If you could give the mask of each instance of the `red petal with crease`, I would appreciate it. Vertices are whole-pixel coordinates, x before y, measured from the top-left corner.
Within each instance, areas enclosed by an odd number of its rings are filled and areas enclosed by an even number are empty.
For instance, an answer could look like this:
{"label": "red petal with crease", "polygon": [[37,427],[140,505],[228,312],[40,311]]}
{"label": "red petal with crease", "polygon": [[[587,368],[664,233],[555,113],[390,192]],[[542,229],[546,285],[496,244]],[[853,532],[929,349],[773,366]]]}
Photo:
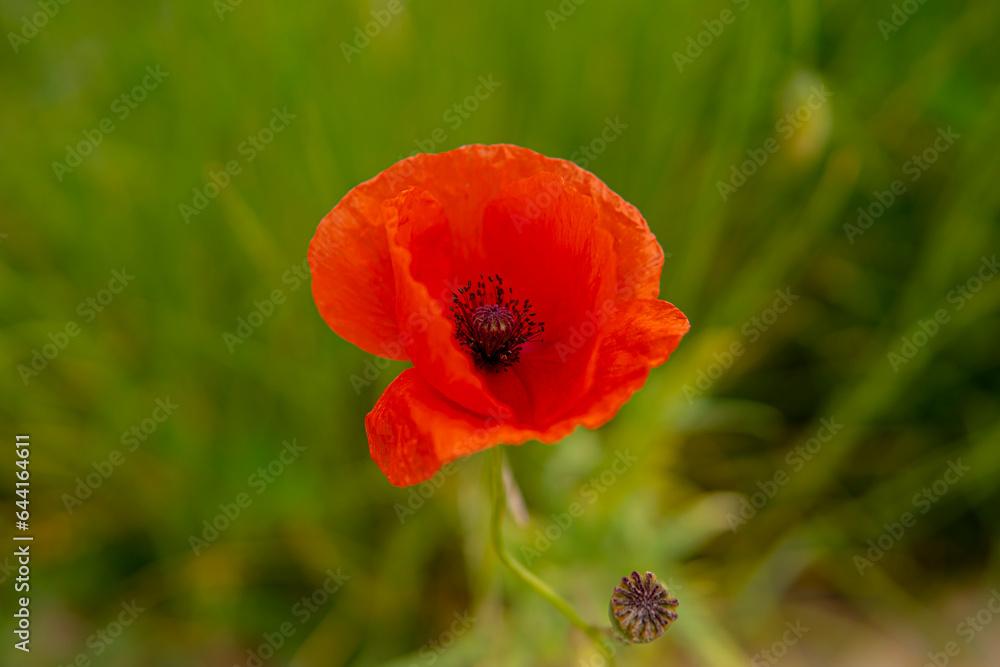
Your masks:
{"label": "red petal with crease", "polygon": [[387,388],[365,420],[371,456],[393,485],[406,486],[427,481],[446,463],[498,444],[518,445],[530,440],[552,443],[562,439],[579,425],[597,429],[611,419],[637,390],[644,385],[652,368],[665,362],[689,328],[689,323],[682,313],[670,303],[654,300],[633,300],[619,303],[603,335],[598,352],[597,374],[591,390],[574,405],[569,415],[546,428],[538,428],[517,421],[512,414],[499,411],[484,415],[467,410],[450,401],[423,380],[416,369],[407,369]]}
{"label": "red petal with crease", "polygon": [[470,357],[463,352],[453,337],[453,323],[447,318],[451,291],[457,287],[457,278],[452,277],[452,248],[449,223],[440,204],[425,190],[416,187],[408,189],[385,205],[387,232],[396,285],[397,328],[408,355],[425,379],[439,391],[464,407],[482,412],[499,407],[497,402],[487,390]]}
{"label": "red petal with crease", "polygon": [[566,160],[550,158],[519,146],[474,144],[439,154],[419,154],[399,162],[353,189],[322,219],[310,244],[308,256],[312,275],[312,291],[319,311],[330,327],[345,339],[375,355],[398,359],[407,359],[400,349],[395,306],[395,283],[386,238],[382,204],[413,185],[426,190],[441,204],[459,237],[467,226],[479,226],[486,205],[512,182],[546,171],[560,176],[569,187],[591,198],[598,210],[600,226],[613,235],[621,279],[633,286],[635,298],[656,298],[664,255],[640,213],[591,173]]}
{"label": "red petal with crease", "polygon": [[493,393],[511,407],[520,421],[543,428],[557,420],[574,401],[590,389],[598,329],[593,318],[614,303],[617,264],[613,237],[598,225],[599,213],[591,198],[565,186],[560,176],[544,173],[511,184],[485,209],[483,224],[483,247],[490,249],[479,263],[502,277],[514,291],[514,296],[529,298],[538,320],[545,322],[544,341],[529,346],[509,373],[484,373],[484,380]]}

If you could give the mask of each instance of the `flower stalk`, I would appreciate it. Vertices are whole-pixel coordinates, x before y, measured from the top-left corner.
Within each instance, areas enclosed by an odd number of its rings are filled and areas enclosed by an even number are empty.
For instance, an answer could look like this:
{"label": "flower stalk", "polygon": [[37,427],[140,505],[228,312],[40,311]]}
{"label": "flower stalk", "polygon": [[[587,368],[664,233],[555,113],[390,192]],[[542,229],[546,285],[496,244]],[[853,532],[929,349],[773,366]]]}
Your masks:
{"label": "flower stalk", "polygon": [[566,619],[589,637],[597,649],[610,663],[614,654],[606,646],[606,634],[600,629],[584,621],[570,603],[513,557],[504,546],[502,528],[506,504],[506,496],[503,475],[503,445],[492,448],[490,453],[492,502],[492,510],[490,531],[492,547],[498,558],[509,571],[520,579],[558,610]]}

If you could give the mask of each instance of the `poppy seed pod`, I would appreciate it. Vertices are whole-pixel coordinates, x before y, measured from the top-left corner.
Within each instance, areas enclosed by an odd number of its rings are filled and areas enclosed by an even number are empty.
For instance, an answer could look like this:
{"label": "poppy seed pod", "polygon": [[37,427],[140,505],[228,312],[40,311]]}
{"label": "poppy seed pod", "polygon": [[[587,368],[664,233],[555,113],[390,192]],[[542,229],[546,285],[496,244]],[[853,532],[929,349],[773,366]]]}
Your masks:
{"label": "poppy seed pod", "polygon": [[663,635],[669,627],[678,617],[675,610],[679,604],[677,599],[668,592],[653,573],[647,571],[643,577],[637,572],[633,571],[629,577],[623,577],[620,585],[615,587],[609,606],[609,616],[614,631],[629,643],[649,643]]}

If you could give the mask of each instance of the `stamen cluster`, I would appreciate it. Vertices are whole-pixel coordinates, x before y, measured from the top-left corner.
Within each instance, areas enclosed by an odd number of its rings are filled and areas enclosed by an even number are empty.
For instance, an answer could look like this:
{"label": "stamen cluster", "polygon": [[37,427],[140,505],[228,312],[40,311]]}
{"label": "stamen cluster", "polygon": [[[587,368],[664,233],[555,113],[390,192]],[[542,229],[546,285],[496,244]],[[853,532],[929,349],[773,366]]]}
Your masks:
{"label": "stamen cluster", "polygon": [[474,291],[472,281],[453,294],[452,320],[456,326],[454,336],[475,360],[477,367],[494,372],[505,371],[520,359],[521,346],[528,342],[541,342],[539,337],[544,330],[544,322],[535,323],[533,319],[536,315],[531,309],[530,300],[511,299],[514,291],[509,287],[504,287],[502,278],[498,275],[485,278],[481,275]]}

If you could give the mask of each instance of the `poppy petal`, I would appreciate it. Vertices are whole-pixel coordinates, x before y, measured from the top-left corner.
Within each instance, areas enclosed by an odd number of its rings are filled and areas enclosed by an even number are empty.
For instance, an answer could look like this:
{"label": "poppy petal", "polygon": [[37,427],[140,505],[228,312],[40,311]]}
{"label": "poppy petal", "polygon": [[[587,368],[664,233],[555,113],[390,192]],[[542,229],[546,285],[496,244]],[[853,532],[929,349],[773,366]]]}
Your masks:
{"label": "poppy petal", "polygon": [[644,299],[656,299],[659,294],[659,285],[664,259],[664,253],[644,218],[635,207],[628,203],[591,173],[579,168],[560,173],[566,183],[592,199],[599,213],[598,224],[615,239],[615,253],[618,259],[617,282],[620,291],[629,298]]}
{"label": "poppy petal", "polygon": [[571,417],[587,428],[596,429],[612,419],[633,394],[644,385],[652,369],[666,362],[690,327],[687,317],[671,303],[658,300],[630,300],[616,303],[616,310],[602,336],[597,355],[594,382],[587,396],[579,402]]}
{"label": "poppy petal", "polygon": [[665,362],[689,328],[688,321],[680,311],[667,302],[652,300],[633,300],[619,304],[614,318],[603,334],[598,354],[598,370],[593,387],[575,407],[570,416],[544,429],[533,428],[516,423],[513,414],[502,409],[485,414],[472,412],[449,400],[423,379],[416,367],[405,370],[389,385],[365,420],[371,457],[393,485],[402,486],[417,484],[431,478],[444,464],[499,444],[518,445],[531,440],[552,443],[559,441],[580,425],[594,429],[606,424],[645,382],[652,368]]}
{"label": "poppy petal", "polygon": [[473,360],[463,352],[455,340],[453,323],[448,318],[452,291],[457,289],[456,278],[452,277],[452,252],[451,229],[443,208],[427,191],[413,186],[385,204],[384,212],[391,259],[395,275],[398,329],[408,355],[428,383],[455,402],[469,409],[483,413],[500,405],[487,390],[481,377],[475,370]]}
{"label": "poppy petal", "polygon": [[[309,249],[313,294],[322,317],[337,334],[372,354],[397,359],[408,358],[400,348],[395,305],[395,283],[385,231],[382,203],[414,185],[428,191],[441,205],[454,226],[454,239],[475,239],[469,231],[480,224],[486,207],[508,184],[546,171],[559,175],[567,186],[590,198],[598,210],[598,224],[612,235],[618,260],[618,284],[626,284],[635,298],[656,298],[664,255],[640,213],[592,174],[566,160],[550,158],[524,148],[504,144],[488,146],[474,144],[436,155],[421,154],[399,161],[370,180],[353,188],[320,223]],[[453,250],[462,257],[471,253],[460,241]]]}
{"label": "poppy petal", "polygon": [[403,360],[408,359],[398,341],[399,333],[396,324],[394,279],[390,262],[384,226],[381,221],[381,199],[361,192],[356,188],[322,220],[309,247],[308,259],[312,277],[312,293],[321,316],[338,335],[369,353],[388,358]]}
{"label": "poppy petal", "polygon": [[391,483],[397,486],[408,486],[428,480],[446,463],[501,443],[518,444],[535,439],[554,442],[571,432],[574,427],[567,423],[545,433],[510,424],[511,414],[503,411],[482,415],[467,410],[449,400],[423,379],[415,367],[404,370],[387,388],[364,420],[372,458]]}
{"label": "poppy petal", "polygon": [[519,361],[508,373],[484,373],[484,381],[493,394],[513,408],[520,422],[542,427],[552,423],[589,390],[593,377],[593,360],[600,328],[590,319],[614,302],[616,261],[613,238],[597,224],[598,213],[591,199],[566,186],[558,175],[544,172],[508,185],[484,212],[482,239],[490,271],[502,276],[514,299],[529,299],[536,321],[544,321],[543,341],[526,345]]}

